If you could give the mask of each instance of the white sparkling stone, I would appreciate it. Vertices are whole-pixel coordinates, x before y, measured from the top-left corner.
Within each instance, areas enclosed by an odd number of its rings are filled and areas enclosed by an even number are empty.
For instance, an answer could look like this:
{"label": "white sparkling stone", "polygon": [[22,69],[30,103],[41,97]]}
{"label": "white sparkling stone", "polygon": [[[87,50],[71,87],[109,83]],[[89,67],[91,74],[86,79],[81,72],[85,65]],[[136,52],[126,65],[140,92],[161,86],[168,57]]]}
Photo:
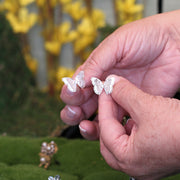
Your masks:
{"label": "white sparkling stone", "polygon": [[40,162],[45,162],[46,161],[44,157],[41,157],[40,160]]}
{"label": "white sparkling stone", "polygon": [[44,146],[47,146],[47,143],[45,142],[43,142],[42,145],[42,146],[46,147]]}
{"label": "white sparkling stone", "polygon": [[49,146],[48,145],[47,150],[51,150],[51,147]]}

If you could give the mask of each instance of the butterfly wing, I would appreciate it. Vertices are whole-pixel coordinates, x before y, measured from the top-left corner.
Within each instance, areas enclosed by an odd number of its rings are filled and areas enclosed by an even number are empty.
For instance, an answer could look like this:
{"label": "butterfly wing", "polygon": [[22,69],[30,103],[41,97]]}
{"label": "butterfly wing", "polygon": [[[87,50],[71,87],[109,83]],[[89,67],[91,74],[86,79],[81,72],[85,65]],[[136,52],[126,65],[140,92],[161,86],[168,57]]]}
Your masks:
{"label": "butterfly wing", "polygon": [[56,175],[54,179],[57,180],[61,180],[60,176],[58,175]]}
{"label": "butterfly wing", "polygon": [[80,71],[79,74],[78,73],[75,79],[76,82],[79,87],[84,88],[85,86],[84,75],[84,71]]}
{"label": "butterfly wing", "polygon": [[76,85],[76,81],[71,78],[67,77],[63,77],[65,78],[62,78],[62,81],[67,85],[68,89],[72,92],[76,92],[77,86]]}
{"label": "butterfly wing", "polygon": [[114,77],[107,77],[104,83],[104,89],[106,93],[107,94],[111,94],[113,89],[113,86],[115,81]]}
{"label": "butterfly wing", "polygon": [[54,177],[50,176],[49,175],[48,180],[54,180]]}
{"label": "butterfly wing", "polygon": [[92,76],[91,80],[94,87],[94,92],[98,95],[100,95],[102,92],[104,86],[102,81],[97,78],[93,77]]}

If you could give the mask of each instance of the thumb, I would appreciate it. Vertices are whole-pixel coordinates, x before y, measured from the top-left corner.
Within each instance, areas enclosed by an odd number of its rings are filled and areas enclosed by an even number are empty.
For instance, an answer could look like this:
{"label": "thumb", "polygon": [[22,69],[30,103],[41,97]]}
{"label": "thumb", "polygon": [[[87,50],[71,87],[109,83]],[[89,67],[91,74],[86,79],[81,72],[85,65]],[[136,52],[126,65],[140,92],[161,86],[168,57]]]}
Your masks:
{"label": "thumb", "polygon": [[137,118],[137,116],[141,116],[143,111],[144,113],[145,111],[148,107],[147,107],[149,103],[152,100],[151,95],[148,94],[144,92],[126,79],[122,77],[114,75],[110,75],[113,76],[115,78],[115,82],[112,93],[111,95],[114,101],[119,105],[132,117],[134,121],[137,121],[137,119],[141,119],[142,118]]}
{"label": "thumb", "polygon": [[[119,152],[124,152],[126,148],[126,146],[128,142],[128,136],[125,129],[122,125],[118,119],[119,119],[119,109],[118,105],[114,102],[111,96],[106,94],[105,92],[102,92],[99,97],[99,101],[98,116],[99,123],[100,139],[108,150],[114,154],[116,154],[117,146],[119,144],[121,144],[121,149],[119,149]],[[106,154],[101,151],[101,152],[105,158],[106,156]]]}

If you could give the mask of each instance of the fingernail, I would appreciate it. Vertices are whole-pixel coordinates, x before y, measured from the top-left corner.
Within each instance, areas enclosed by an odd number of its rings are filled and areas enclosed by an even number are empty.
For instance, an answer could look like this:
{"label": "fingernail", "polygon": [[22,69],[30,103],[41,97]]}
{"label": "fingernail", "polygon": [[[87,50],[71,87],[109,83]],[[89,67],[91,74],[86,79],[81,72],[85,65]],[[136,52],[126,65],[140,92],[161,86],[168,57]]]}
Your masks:
{"label": "fingernail", "polygon": [[63,79],[62,77],[62,82],[63,80],[64,84],[66,84],[67,88],[71,94],[77,91],[75,90],[77,89],[75,80],[72,79],[68,77],[64,77]]}
{"label": "fingernail", "polygon": [[68,109],[67,114],[70,118],[71,118],[75,116],[76,114],[76,113],[73,109],[68,106],[67,107],[67,111]]}
{"label": "fingernail", "polygon": [[66,93],[70,96],[75,96],[73,95],[77,92],[75,91],[71,91],[68,87]]}
{"label": "fingernail", "polygon": [[85,133],[88,132],[79,125],[80,132],[81,131]]}

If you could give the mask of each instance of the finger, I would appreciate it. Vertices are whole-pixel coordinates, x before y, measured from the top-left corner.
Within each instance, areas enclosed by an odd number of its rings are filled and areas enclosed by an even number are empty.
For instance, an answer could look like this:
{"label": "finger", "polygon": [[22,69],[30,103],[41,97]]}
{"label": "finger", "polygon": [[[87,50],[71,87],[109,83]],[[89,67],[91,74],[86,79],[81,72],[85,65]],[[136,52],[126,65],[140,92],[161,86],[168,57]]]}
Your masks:
{"label": "finger", "polygon": [[135,122],[130,118],[129,118],[124,126],[125,130],[126,128],[126,132],[129,136],[130,135],[133,128],[135,124]]}
{"label": "finger", "polygon": [[93,94],[90,99],[80,106],[82,110],[84,113],[86,119],[87,119],[93,115],[96,111],[98,107],[98,98],[96,94]]}
{"label": "finger", "polygon": [[79,125],[79,127],[81,134],[85,139],[90,140],[98,140],[99,138],[99,129],[97,116],[93,121],[85,120],[82,121]]}
{"label": "finger", "polygon": [[115,103],[110,95],[107,95],[103,92],[99,97],[99,115],[98,120],[99,118],[100,137],[109,151],[116,155],[117,154],[122,155],[122,158],[119,159],[124,159],[122,154],[126,151],[126,149],[128,142],[128,136],[125,129],[118,120],[117,118],[118,114],[117,110],[118,108],[116,103]]}
{"label": "finger", "polygon": [[77,90],[76,92],[72,92],[68,90],[67,86],[63,86],[62,90],[61,91],[60,97],[66,104],[71,105],[80,105],[87,101],[90,97],[91,95],[92,97],[93,92],[92,88],[89,88],[81,89],[78,87],[77,86]]}
{"label": "finger", "polygon": [[88,101],[83,104],[79,106],[75,106],[69,105],[65,106],[65,107],[61,112],[61,119],[66,123],[70,125],[76,125],[80,123],[83,119],[87,119],[94,114],[97,109],[97,95],[94,94]]}
{"label": "finger", "polygon": [[[148,109],[148,105],[151,100],[151,96],[148,94],[139,89],[134,85],[124,78],[114,75],[110,75],[115,78],[115,82],[111,96],[112,96],[113,100],[130,114],[130,117],[137,123],[139,119],[144,119],[142,118],[138,118],[139,116],[143,116],[142,112],[143,114]],[[149,108],[151,108],[150,106]]]}
{"label": "finger", "polygon": [[65,108],[61,110],[60,114],[61,120],[65,122],[66,124],[73,125],[77,125],[84,117],[84,115],[82,109],[78,106],[71,106],[67,105],[66,107],[65,105]]}
{"label": "finger", "polygon": [[118,162],[116,158],[115,156],[114,158],[114,156],[108,149],[105,145],[102,139],[100,137],[100,151],[101,153],[108,165],[115,169],[119,170],[119,167]]}
{"label": "finger", "polygon": [[103,76],[102,75],[113,67],[117,62],[117,60],[120,60],[122,55],[123,47],[123,45],[121,46],[122,48],[119,48],[119,41],[121,40],[117,40],[121,37],[119,37],[117,32],[116,31],[113,33],[104,40],[91,54],[82,66],[79,67],[76,73],[77,73],[80,71],[84,71],[85,77],[86,86],[91,86],[91,77],[95,77],[99,78]]}

